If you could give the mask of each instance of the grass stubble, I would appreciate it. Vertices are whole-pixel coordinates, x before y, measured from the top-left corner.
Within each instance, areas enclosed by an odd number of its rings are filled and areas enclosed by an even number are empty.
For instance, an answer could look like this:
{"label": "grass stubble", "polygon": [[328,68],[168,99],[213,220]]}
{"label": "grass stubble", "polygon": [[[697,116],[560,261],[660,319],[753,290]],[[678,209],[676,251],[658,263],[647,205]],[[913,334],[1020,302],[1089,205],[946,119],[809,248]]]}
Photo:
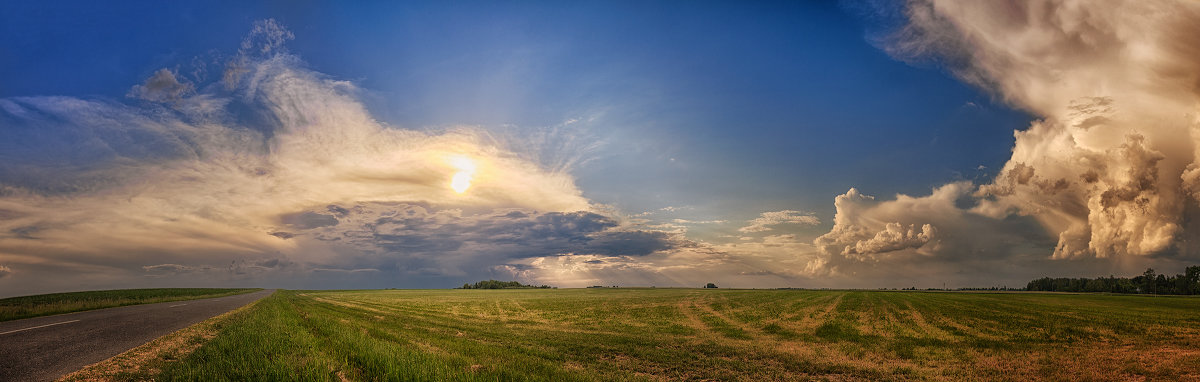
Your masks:
{"label": "grass stubble", "polygon": [[668,380],[1200,380],[1200,298],[1016,293],[950,293],[859,291],[622,289],[490,290],[282,291],[221,319],[215,335],[189,353],[156,358],[152,374],[129,374],[114,380],[298,380],[302,381],[445,380],[461,381],[538,380],[555,381]]}

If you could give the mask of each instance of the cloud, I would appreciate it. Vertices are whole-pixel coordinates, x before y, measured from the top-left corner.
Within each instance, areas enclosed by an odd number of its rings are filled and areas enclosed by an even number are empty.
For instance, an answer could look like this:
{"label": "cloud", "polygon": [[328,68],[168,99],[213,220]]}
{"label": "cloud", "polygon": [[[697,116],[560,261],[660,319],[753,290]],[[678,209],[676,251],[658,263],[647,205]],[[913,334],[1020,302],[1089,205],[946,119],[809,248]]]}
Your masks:
{"label": "cloud", "polygon": [[278,237],[282,239],[290,239],[296,236],[292,233],[279,231],[280,232],[270,232],[269,234],[273,236]]}
{"label": "cloud", "polygon": [[141,268],[146,272],[158,275],[174,275],[182,273],[189,273],[213,269],[210,267],[202,267],[174,264],[159,264],[144,266]]}
{"label": "cloud", "polygon": [[284,215],[280,217],[280,221],[284,224],[297,229],[308,229],[335,225],[339,223],[338,219],[332,215],[309,211]]}
{"label": "cloud", "polygon": [[200,280],[207,285],[220,285],[214,282],[240,283],[250,280],[261,281],[257,279],[267,276],[274,276],[278,278],[301,278],[307,273],[317,272],[318,268],[310,264],[302,264],[291,261],[285,258],[278,257],[259,259],[240,259],[231,261],[223,265],[205,263],[206,258],[190,259],[195,264],[178,264],[172,263],[149,265],[142,266],[143,276],[150,279],[167,279],[177,281],[195,281]]}
{"label": "cloud", "polygon": [[814,240],[814,245],[821,247],[823,252],[830,254],[835,253],[857,259],[872,258],[905,249],[919,250],[931,244],[930,251],[937,246],[936,236],[937,228],[926,221],[938,220],[953,224],[953,220],[958,220],[962,213],[955,205],[955,201],[971,189],[970,183],[958,183],[945,186],[937,190],[930,197],[916,198],[900,195],[893,202],[876,202],[874,197],[860,193],[857,189],[852,188],[845,194],[838,196],[835,200],[836,213],[834,226],[829,233],[823,235]]}
{"label": "cloud", "polygon": [[817,225],[820,224],[819,219],[810,213],[790,210],[781,210],[783,211],[763,212],[758,218],[748,221],[749,225],[739,229],[739,232],[749,233],[758,232],[763,232],[772,230],[772,226],[783,224]]}
{"label": "cloud", "polygon": [[[1014,3],[970,3],[936,0],[913,0],[905,7],[906,24],[880,42],[891,55],[908,61],[934,61],[968,82],[991,92],[1008,103],[1041,117],[1025,130],[1017,132],[1012,156],[991,182],[978,186],[959,182],[937,188],[930,196],[917,198],[900,195],[894,200],[880,202],[853,190],[837,198],[835,227],[813,243],[822,249],[821,267],[848,272],[867,272],[876,261],[896,266],[901,258],[913,264],[923,257],[945,262],[967,255],[983,264],[1002,260],[1028,267],[1042,259],[1077,259],[1082,267],[1088,258],[1200,258],[1200,250],[1189,244],[1200,230],[1196,225],[1198,168],[1200,133],[1197,109],[1200,78],[1200,50],[1193,41],[1200,31],[1200,3],[1181,1],[1112,1],[1099,8],[1086,1],[1061,0]],[[1124,273],[1146,263],[1121,260],[1108,262]],[[1023,234],[1032,234],[1025,245],[1006,240]]]}
{"label": "cloud", "polygon": [[21,227],[16,227],[9,230],[9,233],[18,238],[27,239],[39,239],[34,235],[41,229],[37,226],[19,226]]}
{"label": "cloud", "polygon": [[252,71],[251,67],[256,60],[286,52],[285,43],[295,38],[294,34],[273,19],[266,19],[255,22],[250,32],[242,41],[237,53],[226,65],[222,80],[228,90],[237,88],[245,76]]}
{"label": "cloud", "polygon": [[871,238],[857,241],[853,247],[846,247],[842,254],[871,254],[882,253],[911,248],[921,248],[935,238],[936,231],[932,225],[924,224],[917,228],[915,224],[904,225],[894,222],[886,223],[883,229],[879,231]]}
{"label": "cloud", "polygon": [[818,255],[799,257],[807,262],[798,268],[806,274],[837,280],[846,285],[875,286],[899,281],[927,285],[930,278],[951,279],[962,285],[973,285],[985,280],[1003,280],[1014,284],[1045,267],[1055,239],[1034,218],[1018,215],[991,217],[968,205],[978,202],[974,196],[979,188],[970,182],[962,181],[941,186],[924,196],[897,195],[890,200],[882,200],[853,189],[835,199],[836,212],[833,229],[811,241]]}
{"label": "cloud", "polygon": [[[689,225],[718,223],[722,220],[658,222],[632,219],[584,197],[571,174],[602,141],[573,120],[548,128],[452,126],[419,129],[383,124],[363,106],[358,86],[311,70],[284,45],[295,36],[273,20],[258,21],[232,57],[201,61],[195,69],[159,69],[121,101],[64,97],[0,98],[0,262],[21,269],[21,285],[6,276],[0,291],[128,286],[139,280],[215,285],[254,281],[280,287],[373,287],[454,285],[446,280],[508,276],[555,285],[720,285],[877,287],[886,282],[920,283],[933,278],[1027,280],[1031,272],[1058,267],[1068,258],[1073,269],[1118,273],[1156,261],[1195,259],[1200,185],[1197,96],[1200,79],[1198,4],[1183,2],[1116,1],[1101,8],[1079,1],[1037,1],[1018,4],[912,1],[905,9],[906,24],[881,43],[894,57],[914,61],[931,60],[1040,119],[1016,135],[1012,157],[989,182],[956,182],[933,188],[929,195],[875,198],[853,189],[836,198],[833,228],[817,238],[775,234],[783,224],[814,226],[822,223],[814,214],[790,210],[764,213],[737,230],[748,235],[709,243],[684,237]],[[476,164],[469,190],[461,195],[450,189],[455,159],[466,156]],[[204,82],[210,61],[224,70],[221,78]],[[667,207],[634,217],[671,214],[693,207]],[[75,275],[68,281],[53,281],[62,274]]]}
{"label": "cloud", "polygon": [[296,240],[316,240],[331,246],[349,246],[362,253],[375,253],[384,258],[402,259],[427,257],[453,259],[454,263],[435,261],[443,268],[467,266],[475,262],[504,261],[509,259],[572,254],[592,254],[610,256],[643,256],[687,245],[684,239],[666,232],[647,230],[621,224],[614,218],[587,211],[563,212],[541,212],[529,210],[500,210],[468,215],[457,209],[439,209],[425,205],[392,203],[388,204],[358,204],[348,210],[341,224],[296,231]]}
{"label": "cloud", "polygon": [[195,92],[194,85],[186,81],[179,81],[175,72],[164,68],[156,72],[141,85],[136,85],[128,92],[127,97],[134,98],[155,102],[178,102],[188,95]]}
{"label": "cloud", "polygon": [[726,220],[699,220],[677,219],[679,218],[671,220],[673,223],[680,224],[687,224],[691,225],[702,224],[717,224],[726,223]]}
{"label": "cloud", "polygon": [[[233,61],[228,62],[222,87],[184,81],[174,70],[161,70],[131,90],[129,96],[172,105],[65,97],[23,97],[0,99],[0,251],[0,262],[47,276],[89,270],[96,285],[127,286],[146,274],[177,274],[200,282],[219,283],[222,278],[199,279],[202,274],[246,275],[291,274],[306,269],[435,269],[466,276],[473,253],[488,254],[490,242],[504,247],[495,259],[521,257],[521,245],[533,247],[529,256],[574,252],[641,255],[673,247],[674,236],[642,230],[617,230],[618,220],[583,197],[569,172],[572,161],[557,152],[587,152],[543,129],[532,133],[556,146],[535,151],[514,151],[509,142],[524,142],[517,127],[498,132],[465,125],[416,131],[377,122],[358,98],[358,87],[313,71],[281,47],[293,35],[271,20],[258,23]],[[460,195],[449,187],[455,168],[451,158],[468,157],[477,167],[470,190]],[[417,223],[399,215],[378,215],[370,222],[364,216],[389,210],[398,214],[419,205],[428,210]],[[302,265],[285,269],[256,263],[278,257]],[[436,258],[440,250],[454,250],[459,258]],[[32,280],[22,290],[36,290],[41,284]],[[428,230],[428,235],[413,234],[412,230]]]}
{"label": "cloud", "polygon": [[341,269],[319,268],[314,268],[313,271],[316,272],[322,272],[345,273],[353,274],[356,273],[375,273],[381,271],[377,269]]}
{"label": "cloud", "polygon": [[[477,278],[522,277],[523,281],[567,286],[577,284],[580,280],[563,280],[542,271],[542,264],[565,263],[554,258],[580,259],[587,267],[600,267],[613,274],[612,281],[631,279],[616,277],[623,269],[634,279],[658,272],[658,257],[674,258],[681,251],[692,251],[696,244],[674,234],[647,230],[620,222],[614,218],[585,211],[561,212],[503,209],[467,213],[458,209],[406,203],[359,203],[352,205],[330,205],[319,210],[344,210],[339,223],[294,230],[288,240],[296,247],[285,256],[263,260],[239,259],[224,267],[195,258],[193,264],[161,264],[142,267],[150,278],[173,277],[204,277],[223,280],[273,280],[277,283],[298,282],[352,282],[380,287],[395,286],[395,278],[422,278],[442,282],[455,279],[446,286]],[[356,279],[341,278],[352,274],[358,275]],[[660,279],[660,285],[676,285]]]}
{"label": "cloud", "polygon": [[515,259],[497,270],[522,280],[568,287],[580,287],[593,285],[686,286],[700,286],[712,281],[720,285],[751,285],[759,287],[833,287],[846,280],[828,278],[826,269],[806,270],[808,262],[822,259],[818,251],[809,241],[790,235],[770,235],[750,241],[722,244],[688,241],[669,250],[659,251],[643,256],[618,256],[599,254],[574,254]]}
{"label": "cloud", "polygon": [[3,278],[9,276],[13,274],[13,272],[10,268],[6,266],[0,265],[0,278]]}

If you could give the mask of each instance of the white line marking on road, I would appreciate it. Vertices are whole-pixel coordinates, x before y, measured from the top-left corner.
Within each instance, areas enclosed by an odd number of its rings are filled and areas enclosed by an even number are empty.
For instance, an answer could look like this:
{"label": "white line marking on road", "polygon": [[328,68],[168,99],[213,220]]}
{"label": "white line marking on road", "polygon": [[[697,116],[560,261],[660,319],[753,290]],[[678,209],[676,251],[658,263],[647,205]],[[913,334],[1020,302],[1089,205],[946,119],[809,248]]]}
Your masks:
{"label": "white line marking on road", "polygon": [[41,328],[57,325],[71,323],[81,321],[79,320],[73,320],[43,325],[27,328],[9,331],[1,333],[0,334],[1,335],[9,334],[23,331]]}
{"label": "white line marking on road", "polygon": [[189,305],[185,303],[186,304],[181,304],[173,305],[169,306],[169,308],[182,306]]}

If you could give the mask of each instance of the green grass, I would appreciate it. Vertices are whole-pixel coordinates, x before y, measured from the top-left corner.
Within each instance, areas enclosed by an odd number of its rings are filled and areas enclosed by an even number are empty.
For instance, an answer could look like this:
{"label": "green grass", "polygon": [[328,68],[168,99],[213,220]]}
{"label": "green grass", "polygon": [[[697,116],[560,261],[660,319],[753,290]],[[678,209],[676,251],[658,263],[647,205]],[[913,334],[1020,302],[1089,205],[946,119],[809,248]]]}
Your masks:
{"label": "green grass", "polygon": [[525,380],[566,381],[651,380],[922,380],[1037,379],[1070,380],[1179,379],[1200,376],[1200,298],[1010,293],[954,293],[767,290],[621,289],[495,290],[280,291],[249,310],[230,317],[216,337],[180,361],[168,364],[157,380],[285,380],[318,381],[359,380],[472,381]]}
{"label": "green grass", "polygon": [[121,306],[216,297],[252,292],[262,289],[244,288],[161,288],[159,289],[134,289],[78,292],[35,295],[0,299],[0,321],[4,321],[41,316]]}

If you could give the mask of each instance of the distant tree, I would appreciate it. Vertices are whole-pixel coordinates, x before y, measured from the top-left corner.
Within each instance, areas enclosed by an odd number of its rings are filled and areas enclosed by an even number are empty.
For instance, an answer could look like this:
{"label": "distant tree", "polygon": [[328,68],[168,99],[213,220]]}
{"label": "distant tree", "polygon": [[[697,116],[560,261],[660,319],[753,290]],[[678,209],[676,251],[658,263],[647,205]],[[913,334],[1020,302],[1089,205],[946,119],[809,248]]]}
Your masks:
{"label": "distant tree", "polygon": [[509,281],[488,280],[484,281],[480,281],[473,284],[464,284],[460,289],[515,289],[538,288],[550,289],[551,287],[547,285],[535,286],[522,284],[516,281]]}
{"label": "distant tree", "polygon": [[1185,269],[1184,278],[1187,286],[1186,289],[1186,294],[1200,294],[1200,266],[1190,266]]}
{"label": "distant tree", "polygon": [[1190,285],[1185,275],[1178,275],[1170,278],[1171,288],[1171,293],[1176,295],[1189,294],[1189,289]]}
{"label": "distant tree", "polygon": [[713,283],[707,283],[707,285],[703,288],[719,288]]}
{"label": "distant tree", "polygon": [[1142,293],[1155,293],[1157,288],[1157,280],[1155,271],[1151,268],[1149,268],[1142,274],[1142,287],[1143,285]]}
{"label": "distant tree", "polygon": [[1130,278],[1110,276],[1092,279],[1088,278],[1053,278],[1045,277],[1033,280],[1028,283],[1025,290],[1034,291],[1087,292],[1102,292],[1136,294],[1193,295],[1200,294],[1200,266],[1190,266],[1185,269],[1185,273],[1174,275],[1159,274],[1151,268],[1147,269],[1143,274]]}

